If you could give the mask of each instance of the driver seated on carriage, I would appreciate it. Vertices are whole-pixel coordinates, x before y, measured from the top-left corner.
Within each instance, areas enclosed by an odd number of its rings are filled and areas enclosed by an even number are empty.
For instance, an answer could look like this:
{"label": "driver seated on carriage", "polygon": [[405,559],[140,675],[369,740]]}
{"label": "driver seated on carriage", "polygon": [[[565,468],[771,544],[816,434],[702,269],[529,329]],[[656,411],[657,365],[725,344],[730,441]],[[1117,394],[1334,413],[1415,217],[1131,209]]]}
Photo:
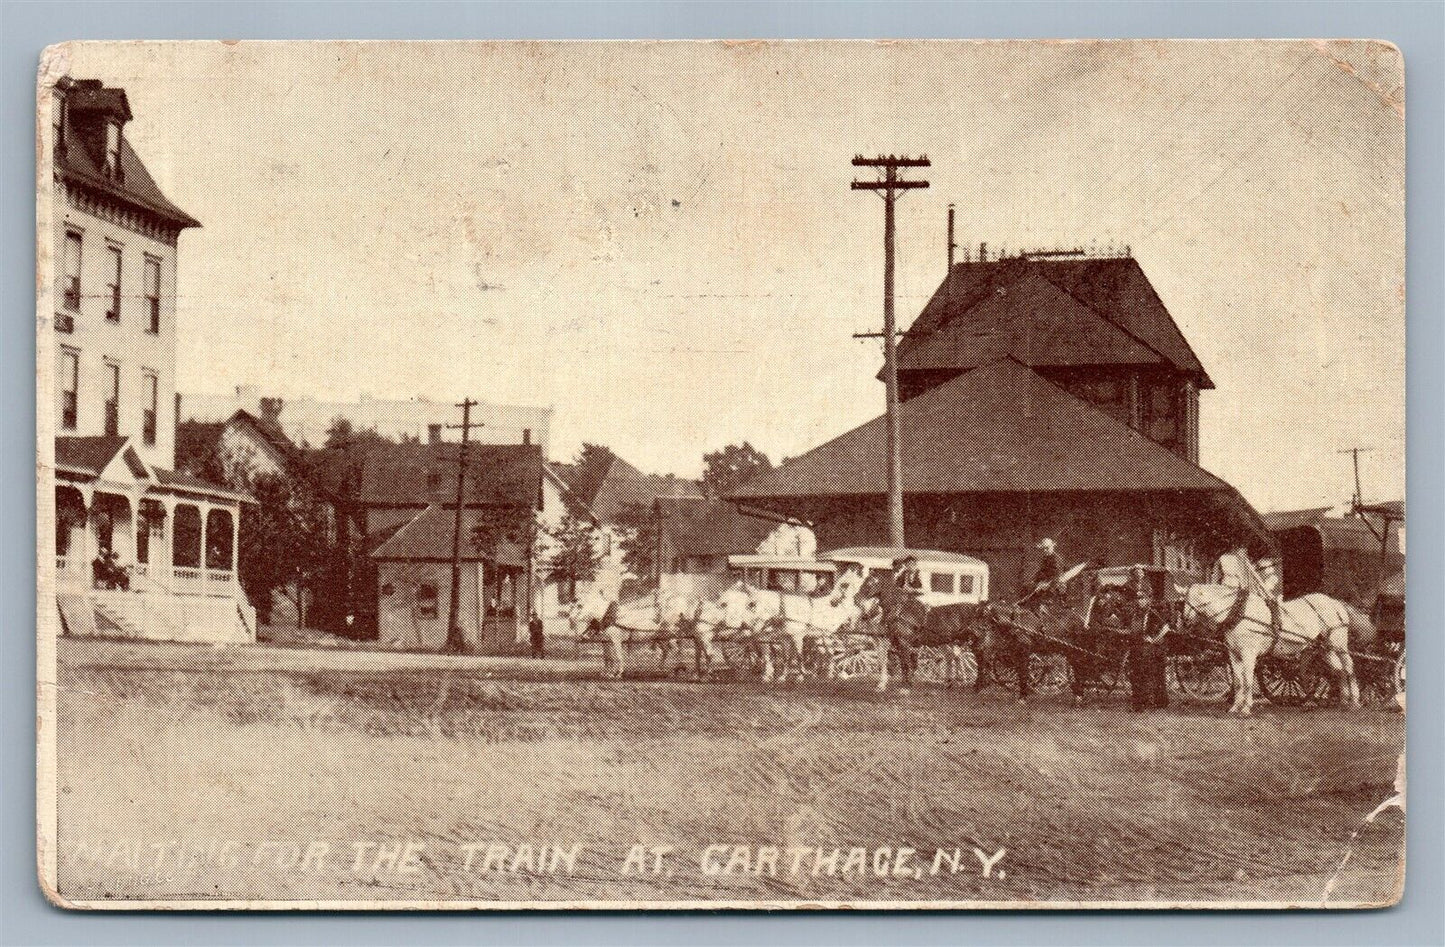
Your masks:
{"label": "driver seated on carriage", "polygon": [[1063,570],[1055,541],[1051,538],[1044,538],[1039,541],[1036,547],[1043,553],[1042,558],[1029,587],[1022,591],[1020,601],[1030,601],[1042,612],[1047,612],[1050,606],[1062,603],[1064,589],[1059,580]]}
{"label": "driver seated on carriage", "polygon": [[924,589],[917,558],[910,554],[895,559],[892,564],[895,587],[911,595],[922,595]]}

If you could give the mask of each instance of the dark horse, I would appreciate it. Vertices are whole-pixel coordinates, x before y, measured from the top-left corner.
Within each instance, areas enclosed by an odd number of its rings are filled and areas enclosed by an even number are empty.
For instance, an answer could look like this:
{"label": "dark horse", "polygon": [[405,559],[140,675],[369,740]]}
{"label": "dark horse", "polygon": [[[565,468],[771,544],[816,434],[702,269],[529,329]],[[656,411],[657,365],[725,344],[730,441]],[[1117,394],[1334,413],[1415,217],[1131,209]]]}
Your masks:
{"label": "dark horse", "polygon": [[1065,661],[1068,686],[1075,701],[1081,701],[1091,688],[1103,684],[1116,672],[1128,643],[1127,635],[1133,619],[1132,599],[1119,589],[1105,588],[1096,595],[1090,608],[1085,613],[1058,600],[1038,602],[1025,599],[1014,605],[989,606],[988,615],[994,630],[994,645],[1008,658],[1007,665],[1017,678],[1019,699],[1026,700],[1037,683],[1030,674],[1031,655],[1056,655]]}
{"label": "dark horse", "polygon": [[865,615],[875,610],[883,633],[877,637],[880,692],[887,687],[890,648],[898,654],[903,688],[910,687],[917,663],[917,649],[924,646],[941,647],[945,652],[947,685],[951,687],[962,664],[962,653],[965,648],[972,650],[979,664],[979,672],[975,684],[976,690],[983,685],[988,658],[993,646],[993,622],[987,620],[986,605],[959,603],[930,607],[913,594],[876,575],[868,577],[858,594],[859,601],[873,603],[864,607]]}

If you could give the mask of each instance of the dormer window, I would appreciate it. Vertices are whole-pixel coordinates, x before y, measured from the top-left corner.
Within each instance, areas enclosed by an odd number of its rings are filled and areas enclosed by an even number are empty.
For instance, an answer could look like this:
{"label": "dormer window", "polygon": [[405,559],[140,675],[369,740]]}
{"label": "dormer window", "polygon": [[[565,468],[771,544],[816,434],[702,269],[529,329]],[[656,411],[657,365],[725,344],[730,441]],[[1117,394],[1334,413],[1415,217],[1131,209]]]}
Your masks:
{"label": "dormer window", "polygon": [[107,122],[106,127],[106,154],[104,172],[110,178],[120,180],[122,176],[120,159],[121,139],[121,130],[119,122]]}

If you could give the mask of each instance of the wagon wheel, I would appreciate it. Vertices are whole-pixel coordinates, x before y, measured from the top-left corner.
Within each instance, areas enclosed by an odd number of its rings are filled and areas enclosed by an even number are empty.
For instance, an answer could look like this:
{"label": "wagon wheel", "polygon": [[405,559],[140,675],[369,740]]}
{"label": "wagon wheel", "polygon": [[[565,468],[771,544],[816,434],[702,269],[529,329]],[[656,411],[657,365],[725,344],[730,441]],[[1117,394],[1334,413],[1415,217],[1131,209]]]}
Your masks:
{"label": "wagon wheel", "polygon": [[[1005,689],[1014,689],[1017,685],[1017,677],[1012,660],[1005,655],[997,657],[990,662],[988,669],[989,676],[993,683]],[[1034,659],[1031,655],[1030,662],[1031,666]]]}
{"label": "wagon wheel", "polygon": [[1406,662],[1405,649],[1402,647],[1394,667],[1393,678],[1395,693],[1399,695],[1404,695],[1406,691]]}
{"label": "wagon wheel", "polygon": [[1198,654],[1178,654],[1169,658],[1168,669],[1171,683],[1178,692],[1194,700],[1205,702],[1215,702],[1225,699],[1233,689],[1229,667],[1217,654],[1202,653]]}
{"label": "wagon wheel", "polygon": [[1071,665],[1062,654],[1031,654],[1029,662],[1030,686],[1038,694],[1048,696],[1057,695],[1070,688],[1073,675]]}
{"label": "wagon wheel", "polygon": [[972,649],[966,649],[963,653],[959,672],[960,676],[956,684],[963,686],[972,686],[977,682],[979,674],[978,658]]}
{"label": "wagon wheel", "polygon": [[875,647],[871,640],[860,645],[855,637],[845,640],[843,649],[832,657],[834,676],[843,679],[854,677],[876,677],[879,672]]}
{"label": "wagon wheel", "polygon": [[1397,681],[1397,675],[1402,674],[1400,664],[1401,656],[1394,648],[1356,657],[1355,667],[1363,701],[1369,704],[1388,707],[1392,705],[1403,684]]}
{"label": "wagon wheel", "polygon": [[947,678],[947,657],[943,648],[931,646],[921,646],[915,651],[916,664],[915,675],[921,681],[939,684],[945,683]]}
{"label": "wagon wheel", "polygon": [[1310,701],[1321,702],[1329,698],[1330,686],[1328,678],[1320,672],[1315,661],[1307,660],[1274,659],[1261,661],[1258,665],[1258,677],[1265,695],[1274,703],[1285,706],[1296,706]]}

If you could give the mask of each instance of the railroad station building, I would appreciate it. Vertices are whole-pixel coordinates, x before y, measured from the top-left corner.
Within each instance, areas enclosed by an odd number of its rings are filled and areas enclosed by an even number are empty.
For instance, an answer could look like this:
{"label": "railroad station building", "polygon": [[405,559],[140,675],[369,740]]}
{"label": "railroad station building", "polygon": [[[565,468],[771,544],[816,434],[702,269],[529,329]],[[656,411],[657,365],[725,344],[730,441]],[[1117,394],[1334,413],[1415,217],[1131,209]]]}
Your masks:
{"label": "railroad station building", "polygon": [[124,130],[133,117],[125,91],[95,80],[58,80],[51,94],[53,303],[47,332],[53,351],[53,375],[41,379],[40,397],[52,399],[56,589],[60,626],[67,633],[210,641],[254,641],[256,616],[239,588],[236,569],[239,522],[245,494],[175,470],[175,436],[177,251],[181,233],[200,224],[165,197],[128,139]]}
{"label": "railroad station building", "polygon": [[[957,263],[898,345],[905,529],[909,546],[967,553],[987,560],[998,596],[1012,596],[1036,568],[1038,539],[1054,538],[1066,563],[1087,561],[1100,565],[1146,563],[1199,572],[1220,552],[1243,544],[1259,557],[1274,548],[1259,516],[1234,488],[1198,465],[1199,394],[1214,385],[1135,259],[1128,257],[1023,256]],[[887,535],[887,423],[882,415],[746,483],[729,498],[743,507],[813,523],[821,549],[876,543]]]}

